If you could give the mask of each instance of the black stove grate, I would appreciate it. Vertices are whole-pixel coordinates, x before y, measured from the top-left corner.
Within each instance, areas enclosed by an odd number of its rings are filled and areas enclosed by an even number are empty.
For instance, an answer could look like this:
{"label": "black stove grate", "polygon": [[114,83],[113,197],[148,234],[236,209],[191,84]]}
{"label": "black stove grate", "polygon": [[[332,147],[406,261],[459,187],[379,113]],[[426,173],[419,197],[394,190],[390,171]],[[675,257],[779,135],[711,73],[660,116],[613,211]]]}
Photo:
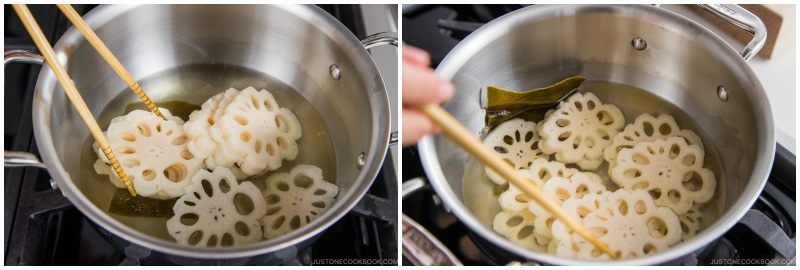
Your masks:
{"label": "black stove grate", "polygon": [[405,5],[403,12],[403,26],[404,32],[414,34],[403,35],[404,42],[427,51],[431,56],[431,64],[436,67],[453,47],[461,40],[482,25],[500,16],[523,7],[523,5],[516,5],[510,4],[508,5]]}
{"label": "black stove grate", "polygon": [[[46,170],[30,168],[5,168],[5,265],[139,265],[138,261],[127,258],[103,238],[77,209],[55,189],[51,188],[51,178]],[[293,265],[357,264],[380,265],[397,265],[397,179],[391,155],[387,155],[380,172],[365,198],[349,213],[332,226],[308,249],[300,253],[297,258],[285,263]],[[33,135],[31,113],[34,88],[40,66],[13,64],[5,68],[5,97],[4,110],[5,150],[38,153]],[[54,5],[28,5],[52,45],[71,25]],[[4,48],[33,51],[38,51],[10,5],[4,5],[5,19],[4,35],[5,39]],[[358,37],[364,37],[364,27],[356,13],[359,9],[352,5],[323,5],[322,8],[341,20]],[[82,16],[97,5],[73,5]]]}

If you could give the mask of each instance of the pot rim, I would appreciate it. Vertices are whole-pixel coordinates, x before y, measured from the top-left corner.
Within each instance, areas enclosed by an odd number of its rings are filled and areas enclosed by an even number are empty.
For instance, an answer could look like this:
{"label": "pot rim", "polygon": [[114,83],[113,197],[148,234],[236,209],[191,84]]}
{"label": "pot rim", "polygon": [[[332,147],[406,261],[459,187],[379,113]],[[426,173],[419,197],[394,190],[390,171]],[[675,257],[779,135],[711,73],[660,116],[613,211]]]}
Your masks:
{"label": "pot rim", "polygon": [[742,70],[753,82],[754,88],[747,92],[750,98],[761,111],[754,109],[755,119],[764,120],[765,129],[760,130],[759,136],[766,139],[758,142],[757,158],[747,185],[737,201],[711,226],[689,240],[653,255],[633,259],[614,261],[587,261],[568,259],[530,250],[512,243],[478,220],[464,205],[450,186],[439,162],[433,136],[424,136],[418,144],[422,163],[431,184],[447,207],[464,223],[481,237],[502,248],[524,258],[549,264],[564,265],[648,265],[667,263],[699,250],[712,241],[718,238],[736,224],[755,201],[766,183],[774,157],[775,145],[774,124],[768,99],[757,77],[739,54],[728,44],[718,36],[706,28],[687,18],[664,9],[647,5],[538,5],[524,8],[510,13],[491,21],[471,34],[457,45],[443,60],[435,72],[446,79],[452,79],[461,68],[470,60],[473,55],[499,38],[508,34],[514,27],[523,23],[527,24],[564,16],[572,16],[585,11],[598,9],[630,12],[642,12],[675,23],[682,23],[690,25],[702,32],[697,36],[702,37],[724,56],[735,60],[736,68]]}
{"label": "pot rim", "polygon": [[[46,64],[42,67],[35,90],[33,117],[35,138],[43,161],[64,196],[95,224],[129,242],[161,253],[193,258],[210,260],[221,259],[236,259],[269,253],[292,247],[321,233],[351,210],[367,192],[378,173],[388,150],[390,122],[389,114],[388,95],[382,77],[369,53],[349,30],[331,15],[316,6],[308,5],[272,5],[301,18],[321,29],[322,33],[346,46],[349,54],[359,56],[355,59],[351,58],[354,65],[375,76],[365,79],[374,81],[375,89],[370,90],[372,97],[372,131],[366,162],[358,175],[359,181],[348,190],[342,189],[333,208],[306,226],[276,239],[264,241],[255,244],[226,248],[209,248],[180,245],[145,234],[125,225],[107,214],[88,199],[73,182],[58,157],[49,128],[51,110],[46,104],[52,102],[53,93],[59,86],[51,69]],[[97,28],[121,14],[146,5],[100,5],[85,15],[84,19],[91,28]],[[77,29],[71,26],[59,40],[54,48],[59,59],[66,66],[70,48],[75,40],[84,39]]]}

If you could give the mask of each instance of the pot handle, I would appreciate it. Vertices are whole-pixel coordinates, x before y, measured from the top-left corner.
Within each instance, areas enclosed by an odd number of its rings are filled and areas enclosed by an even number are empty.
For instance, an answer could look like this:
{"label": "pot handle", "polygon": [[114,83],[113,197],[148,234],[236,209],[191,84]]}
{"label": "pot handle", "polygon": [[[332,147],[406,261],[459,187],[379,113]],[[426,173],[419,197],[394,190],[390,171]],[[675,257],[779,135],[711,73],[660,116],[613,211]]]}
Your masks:
{"label": "pot handle", "polygon": [[[46,169],[46,166],[34,154],[25,152],[4,151],[4,167],[33,167]],[[44,62],[44,57],[36,53],[19,50],[10,50],[4,52],[4,66],[10,63],[17,62],[42,65]]]}
{"label": "pot handle", "polygon": [[392,45],[396,47],[398,46],[398,36],[397,32],[381,32],[368,36],[360,41],[362,45],[365,49],[371,49],[371,48],[383,45]]}
{"label": "pot handle", "polygon": [[699,7],[717,17],[741,29],[753,34],[753,39],[744,47],[740,53],[745,61],[749,60],[759,52],[765,44],[767,36],[767,29],[762,20],[750,12],[737,5],[727,4],[698,4]]}
{"label": "pot handle", "polygon": [[4,151],[4,167],[34,167],[39,168],[46,169],[46,167],[34,154],[25,152]]}
{"label": "pot handle", "polygon": [[44,57],[39,54],[31,52],[20,50],[10,50],[4,52],[4,66],[10,63],[15,62],[20,62],[24,63],[33,64],[44,65]]}
{"label": "pot handle", "polygon": [[[418,266],[461,266],[463,265],[451,251],[434,236],[422,226],[403,213],[402,218],[402,236],[403,256]],[[402,193],[402,197],[404,198],[420,190],[424,189],[427,185],[423,178],[415,178],[407,181],[403,182]]]}
{"label": "pot handle", "polygon": [[[360,41],[363,47],[368,50],[374,47],[385,45],[392,45],[398,48],[398,32],[381,32],[368,36]],[[393,131],[390,135],[389,145],[394,145],[398,143],[399,137],[397,131]]]}

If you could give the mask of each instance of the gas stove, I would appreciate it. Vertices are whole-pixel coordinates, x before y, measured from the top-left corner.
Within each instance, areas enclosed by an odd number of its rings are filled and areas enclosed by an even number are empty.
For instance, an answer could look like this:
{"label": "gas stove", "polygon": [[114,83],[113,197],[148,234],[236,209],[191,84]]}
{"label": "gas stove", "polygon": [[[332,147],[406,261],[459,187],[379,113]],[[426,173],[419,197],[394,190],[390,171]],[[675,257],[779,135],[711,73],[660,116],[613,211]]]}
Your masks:
{"label": "gas stove", "polygon": [[[744,218],[724,235],[693,256],[688,256],[672,263],[680,265],[795,265],[796,221],[796,158],[794,153],[783,146],[780,140],[776,150],[774,163],[766,186],[751,209],[749,215],[765,215],[769,221]],[[465,37],[482,25],[500,16],[523,7],[519,5],[403,5],[403,34],[405,43],[430,52],[432,65],[434,69],[449,52]],[[506,265],[511,263],[534,264],[538,262],[528,262],[506,253],[496,252],[499,248],[480,238],[448,211],[431,187],[425,186],[403,199],[403,213],[414,220],[426,229],[451,251],[460,262],[466,265]],[[413,182],[417,185],[426,179],[416,146],[402,148],[403,180],[404,185]],[[409,265],[413,262],[404,256],[403,265]],[[788,147],[795,146],[792,140]]]}
{"label": "gas stove", "polygon": [[[58,191],[46,170],[34,168],[4,168],[5,182],[5,265],[140,265],[139,261],[127,257],[103,238],[92,226],[84,215],[79,211]],[[291,265],[323,265],[342,264],[397,265],[397,190],[396,155],[387,154],[381,169],[368,193],[352,211],[326,230],[312,246],[284,264]],[[5,68],[4,147],[5,151],[26,151],[39,155],[33,135],[31,114],[34,89],[40,66],[13,64]],[[396,23],[387,25],[386,18],[396,18],[397,12],[389,7],[349,5],[321,5],[320,7],[338,19],[360,39],[379,31],[396,31]],[[71,25],[54,5],[28,5],[52,45]],[[4,5],[5,10],[4,49],[38,51],[10,5]],[[82,16],[96,5],[73,5]],[[389,79],[397,80],[396,72],[381,72]],[[381,20],[385,23],[376,29],[374,20]],[[396,84],[387,82],[387,86],[395,85],[393,96],[397,96]],[[396,53],[388,59],[397,59]]]}

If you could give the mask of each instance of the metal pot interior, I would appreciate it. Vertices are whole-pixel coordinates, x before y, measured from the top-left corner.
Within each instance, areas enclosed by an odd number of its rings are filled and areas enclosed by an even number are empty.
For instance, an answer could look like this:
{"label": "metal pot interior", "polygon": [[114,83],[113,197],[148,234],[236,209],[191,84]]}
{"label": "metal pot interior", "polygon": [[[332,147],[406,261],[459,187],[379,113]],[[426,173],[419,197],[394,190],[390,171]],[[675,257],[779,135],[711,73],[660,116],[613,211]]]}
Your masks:
{"label": "metal pot interior", "polygon": [[[282,107],[288,107],[299,116],[311,111],[318,119],[299,119],[304,133],[298,145],[326,139],[333,149],[326,158],[330,162],[325,177],[335,182],[340,189],[336,204],[321,218],[293,233],[277,239],[249,246],[226,249],[188,248],[139,232],[126,225],[130,219],[109,216],[105,211],[111,195],[93,196],[97,192],[113,193],[114,189],[91,177],[92,172],[86,172],[86,158],[78,157],[93,140],[48,67],[44,67],[37,85],[34,118],[38,145],[51,174],[67,197],[98,225],[131,242],[166,253],[205,258],[228,258],[261,254],[289,246],[319,233],[347,212],[365,193],[377,173],[386,151],[389,122],[387,95],[381,77],[367,52],[347,29],[323,11],[312,6],[222,5],[148,5],[144,6],[100,6],[84,18],[155,101],[180,100],[200,105],[208,98],[233,86],[240,90],[248,86],[270,89]],[[112,118],[123,114],[125,104],[137,102],[137,98],[76,29],[70,29],[56,45],[56,53],[65,66],[91,111],[99,119],[101,127],[106,128]],[[302,157],[315,155],[313,149],[301,150],[298,162],[284,163],[280,171],[288,171],[291,165],[305,161]],[[330,65],[335,65],[341,70],[341,78],[337,80],[330,75]],[[365,157],[363,167],[356,164],[362,152]],[[325,125],[321,130],[312,125]]]}
{"label": "metal pot interior", "polygon": [[[456,96],[442,106],[477,135],[483,135],[482,91],[489,85],[510,89],[525,90],[548,86],[571,76],[580,75],[587,78],[581,89],[595,93],[603,102],[617,105],[623,112],[627,124],[643,113],[673,115],[681,128],[689,128],[700,135],[706,148],[705,166],[715,173],[717,184],[714,197],[704,213],[704,229],[696,237],[660,253],[622,262],[632,264],[652,264],[663,263],[698,249],[726,231],[740,218],[756,198],[764,184],[773,156],[775,142],[771,111],[760,83],[741,58],[732,48],[706,29],[678,15],[651,6],[547,6],[530,7],[514,12],[489,23],[462,41],[440,64],[437,73],[452,80],[457,90]],[[551,264],[575,264],[586,263],[534,252],[510,243],[491,229],[493,216],[501,210],[493,186],[483,172],[483,167],[471,160],[467,153],[442,136],[424,138],[419,146],[426,171],[438,193],[453,212],[472,229],[498,246],[526,258]],[[640,51],[632,46],[632,39],[639,37],[647,42],[647,48]],[[725,102],[718,97],[717,88],[721,85],[727,89],[728,98]],[[606,164],[598,170],[607,170]]]}

